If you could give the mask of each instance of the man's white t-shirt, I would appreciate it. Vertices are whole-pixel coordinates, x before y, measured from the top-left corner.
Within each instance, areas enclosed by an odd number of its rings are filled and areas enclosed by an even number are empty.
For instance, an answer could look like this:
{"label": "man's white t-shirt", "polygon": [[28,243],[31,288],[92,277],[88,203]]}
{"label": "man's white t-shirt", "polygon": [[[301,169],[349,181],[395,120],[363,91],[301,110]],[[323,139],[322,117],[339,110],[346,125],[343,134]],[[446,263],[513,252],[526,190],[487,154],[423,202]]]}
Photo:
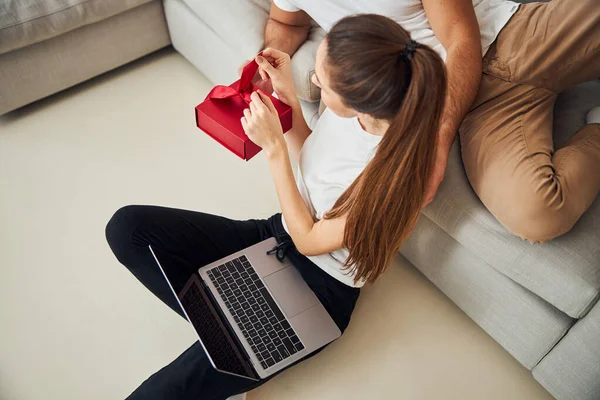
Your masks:
{"label": "man's white t-shirt", "polygon": [[[315,222],[322,219],[327,212],[331,210],[337,200],[365,168],[375,154],[376,148],[383,137],[368,133],[361,126],[357,118],[341,118],[327,108],[318,121],[313,131],[308,137],[303,145],[299,158],[297,176],[297,187]],[[361,287],[365,282],[354,282],[354,277],[350,269],[344,269],[344,264],[349,254],[347,249],[343,248],[327,254],[307,257],[314,263],[333,277],[350,286]],[[289,232],[285,221],[282,217],[284,228]]]}
{"label": "man's white t-shirt", "polygon": [[[283,10],[291,12],[303,10],[317,23],[328,32],[334,24],[343,17],[356,14],[369,13],[384,15],[392,18],[411,34],[411,38],[416,41],[427,45],[434,49],[445,61],[446,57],[446,51],[434,34],[427,17],[421,0],[274,0],[275,4]],[[472,0],[476,15],[479,23],[481,35],[482,53],[484,55],[513,14],[517,11],[519,4],[506,0]]]}

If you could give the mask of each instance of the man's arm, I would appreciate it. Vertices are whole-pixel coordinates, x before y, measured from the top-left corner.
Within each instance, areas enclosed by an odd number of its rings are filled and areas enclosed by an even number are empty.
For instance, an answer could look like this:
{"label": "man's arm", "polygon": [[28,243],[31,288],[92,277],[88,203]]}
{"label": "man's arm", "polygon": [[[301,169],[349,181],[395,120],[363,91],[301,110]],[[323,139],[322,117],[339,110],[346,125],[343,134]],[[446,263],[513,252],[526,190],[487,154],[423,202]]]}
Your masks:
{"label": "man's arm", "polygon": [[448,89],[444,108],[440,124],[437,161],[426,196],[426,203],[431,201],[444,175],[449,152],[459,127],[470,108],[477,94],[482,73],[482,64],[481,43],[479,27],[475,12],[471,0],[422,0],[425,11],[435,34],[447,52],[446,63]]}
{"label": "man's arm", "polygon": [[265,29],[265,43],[264,48],[274,48],[284,52],[292,56],[307,39],[310,28],[311,19],[308,14],[301,10],[292,12],[285,11],[280,8],[272,1],[271,3],[270,16]]}

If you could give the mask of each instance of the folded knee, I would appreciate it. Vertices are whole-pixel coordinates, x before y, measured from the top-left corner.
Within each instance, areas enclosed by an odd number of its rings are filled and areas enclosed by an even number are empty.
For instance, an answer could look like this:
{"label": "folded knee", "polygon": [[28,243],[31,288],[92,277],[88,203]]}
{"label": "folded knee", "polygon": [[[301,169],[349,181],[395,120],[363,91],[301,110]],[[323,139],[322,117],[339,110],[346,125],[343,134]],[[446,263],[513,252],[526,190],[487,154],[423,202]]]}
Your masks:
{"label": "folded knee", "polygon": [[114,214],[107,224],[105,230],[106,239],[111,249],[119,261],[121,261],[127,251],[133,244],[132,240],[133,234],[140,224],[142,219],[141,217],[142,213],[140,211],[142,207],[129,205],[121,208],[117,211]]}
{"label": "folded knee", "polygon": [[509,211],[509,216],[506,220],[505,227],[518,236],[533,243],[543,243],[559,237],[570,230],[576,221],[576,219],[570,215],[564,207],[549,206],[544,202],[534,199],[520,204]]}

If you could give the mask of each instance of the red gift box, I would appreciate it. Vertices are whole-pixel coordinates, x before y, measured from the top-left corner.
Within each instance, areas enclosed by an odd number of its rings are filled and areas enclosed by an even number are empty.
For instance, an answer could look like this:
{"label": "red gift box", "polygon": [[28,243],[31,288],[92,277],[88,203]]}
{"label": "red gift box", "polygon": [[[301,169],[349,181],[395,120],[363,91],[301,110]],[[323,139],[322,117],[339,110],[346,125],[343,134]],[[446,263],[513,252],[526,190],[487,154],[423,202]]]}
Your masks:
{"label": "red gift box", "polygon": [[[222,145],[247,162],[262,149],[250,140],[245,134],[241,124],[241,119],[243,115],[243,110],[249,107],[251,93],[258,89],[253,85],[252,80],[258,69],[257,63],[253,60],[244,68],[240,79],[229,86],[217,86],[211,90],[204,101],[195,107],[196,123],[198,127]],[[284,133],[292,128],[292,111],[290,107],[273,96],[269,95],[278,113]]]}

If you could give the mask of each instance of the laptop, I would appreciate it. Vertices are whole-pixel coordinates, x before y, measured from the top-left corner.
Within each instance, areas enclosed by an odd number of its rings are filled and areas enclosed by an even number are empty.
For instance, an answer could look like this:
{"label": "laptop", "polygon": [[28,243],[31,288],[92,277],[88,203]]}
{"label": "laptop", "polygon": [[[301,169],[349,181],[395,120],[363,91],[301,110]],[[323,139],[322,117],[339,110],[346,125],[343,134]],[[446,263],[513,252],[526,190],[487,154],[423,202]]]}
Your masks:
{"label": "laptop", "polygon": [[148,246],[187,318],[191,323],[213,367],[218,371],[254,380],[263,379],[274,374],[341,336],[340,330],[298,271],[286,258],[282,261],[266,253],[277,245],[276,238],[271,238],[200,268],[197,274],[192,275],[181,290],[176,290],[168,273],[174,266],[163,264],[172,259],[160,255],[160,251]]}

